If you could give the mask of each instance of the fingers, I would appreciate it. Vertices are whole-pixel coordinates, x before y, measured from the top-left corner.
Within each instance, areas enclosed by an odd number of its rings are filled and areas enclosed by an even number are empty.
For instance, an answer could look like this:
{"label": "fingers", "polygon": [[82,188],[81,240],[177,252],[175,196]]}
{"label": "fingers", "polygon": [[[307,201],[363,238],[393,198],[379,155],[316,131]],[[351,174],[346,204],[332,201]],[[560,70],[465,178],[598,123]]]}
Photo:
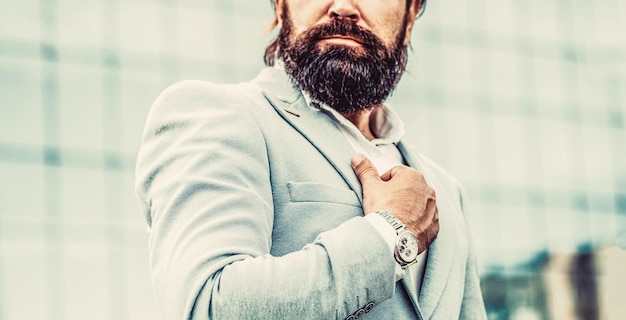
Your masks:
{"label": "fingers", "polygon": [[426,209],[425,214],[426,219],[420,222],[417,228],[416,233],[419,243],[419,252],[420,254],[428,248],[432,243],[437,236],[440,230],[440,227],[438,215],[438,210],[433,200],[428,200],[429,204]]}
{"label": "fingers", "polygon": [[351,160],[353,169],[363,187],[363,210],[365,214],[381,210],[388,210],[407,226],[407,229],[415,233],[420,243],[420,252],[428,248],[439,232],[439,221],[437,205],[437,198],[435,190],[428,185],[423,174],[412,168],[405,166],[395,166],[379,177],[377,170],[371,161],[361,154],[355,154]]}
{"label": "fingers", "polygon": [[352,157],[351,162],[354,171],[362,185],[371,180],[380,181],[380,178],[376,169],[368,158],[361,154],[357,153]]}
{"label": "fingers", "polygon": [[399,173],[404,167],[405,166],[398,166],[394,167],[389,170],[382,175],[380,176],[381,180],[385,181],[389,181],[392,177]]}

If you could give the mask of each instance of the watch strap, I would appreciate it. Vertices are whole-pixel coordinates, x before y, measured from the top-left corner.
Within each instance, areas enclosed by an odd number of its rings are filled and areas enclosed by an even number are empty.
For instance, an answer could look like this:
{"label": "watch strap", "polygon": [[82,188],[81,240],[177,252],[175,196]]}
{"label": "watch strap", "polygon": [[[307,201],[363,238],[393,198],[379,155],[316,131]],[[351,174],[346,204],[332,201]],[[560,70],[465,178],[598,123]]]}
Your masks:
{"label": "watch strap", "polygon": [[397,234],[406,227],[407,226],[403,223],[393,215],[387,211],[383,210],[380,210],[375,212],[375,213],[384,218],[387,222],[391,224],[391,226],[395,229]]}

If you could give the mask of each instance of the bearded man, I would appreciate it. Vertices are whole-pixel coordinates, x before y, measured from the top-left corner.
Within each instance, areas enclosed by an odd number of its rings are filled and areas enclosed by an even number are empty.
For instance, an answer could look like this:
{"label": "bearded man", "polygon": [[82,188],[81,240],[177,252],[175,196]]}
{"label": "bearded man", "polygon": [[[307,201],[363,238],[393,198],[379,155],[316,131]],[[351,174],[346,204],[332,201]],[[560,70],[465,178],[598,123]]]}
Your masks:
{"label": "bearded man", "polygon": [[136,191],[149,228],[150,263],[154,291],[164,319],[486,319],[472,243],[464,216],[466,207],[459,184],[431,160],[411,152],[401,140],[404,133],[402,121],[385,102],[400,79],[407,61],[407,50],[414,21],[423,10],[425,0],[273,0],[279,36],[265,51],[266,68],[251,82],[229,85],[186,80],[169,88],[156,100],[148,118],[138,159]]}

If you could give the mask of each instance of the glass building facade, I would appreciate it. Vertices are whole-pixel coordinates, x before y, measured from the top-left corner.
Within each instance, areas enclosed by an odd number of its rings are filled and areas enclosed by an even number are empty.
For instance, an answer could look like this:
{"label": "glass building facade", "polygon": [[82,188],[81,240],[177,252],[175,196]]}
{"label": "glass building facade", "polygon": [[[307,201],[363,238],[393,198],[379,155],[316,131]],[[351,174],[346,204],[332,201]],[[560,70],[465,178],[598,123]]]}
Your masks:
{"label": "glass building facade", "polygon": [[[425,14],[415,25],[408,69],[390,102],[404,118],[408,140],[416,150],[434,159],[464,184],[472,200],[469,215],[478,250],[483,290],[490,319],[623,319],[626,308],[626,122],[626,2],[619,0],[578,1],[574,0],[519,1],[501,0],[430,0]],[[151,292],[145,225],[133,197],[134,164],[146,115],[153,100],[168,85],[185,78],[231,83],[252,79],[263,66],[263,50],[274,34],[266,31],[273,15],[267,0],[35,0],[16,1],[0,0],[0,319],[155,319],[159,316]]]}

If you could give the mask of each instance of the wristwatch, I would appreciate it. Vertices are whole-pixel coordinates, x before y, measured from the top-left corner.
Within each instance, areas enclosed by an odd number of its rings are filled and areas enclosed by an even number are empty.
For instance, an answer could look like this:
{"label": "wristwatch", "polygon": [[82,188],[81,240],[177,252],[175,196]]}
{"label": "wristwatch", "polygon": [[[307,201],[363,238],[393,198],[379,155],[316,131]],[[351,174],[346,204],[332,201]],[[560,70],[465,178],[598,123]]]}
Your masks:
{"label": "wristwatch", "polygon": [[404,224],[393,215],[387,211],[381,210],[374,212],[384,218],[395,230],[397,234],[394,253],[394,258],[404,270],[416,262],[419,250],[418,239],[414,233],[406,229],[406,225]]}

